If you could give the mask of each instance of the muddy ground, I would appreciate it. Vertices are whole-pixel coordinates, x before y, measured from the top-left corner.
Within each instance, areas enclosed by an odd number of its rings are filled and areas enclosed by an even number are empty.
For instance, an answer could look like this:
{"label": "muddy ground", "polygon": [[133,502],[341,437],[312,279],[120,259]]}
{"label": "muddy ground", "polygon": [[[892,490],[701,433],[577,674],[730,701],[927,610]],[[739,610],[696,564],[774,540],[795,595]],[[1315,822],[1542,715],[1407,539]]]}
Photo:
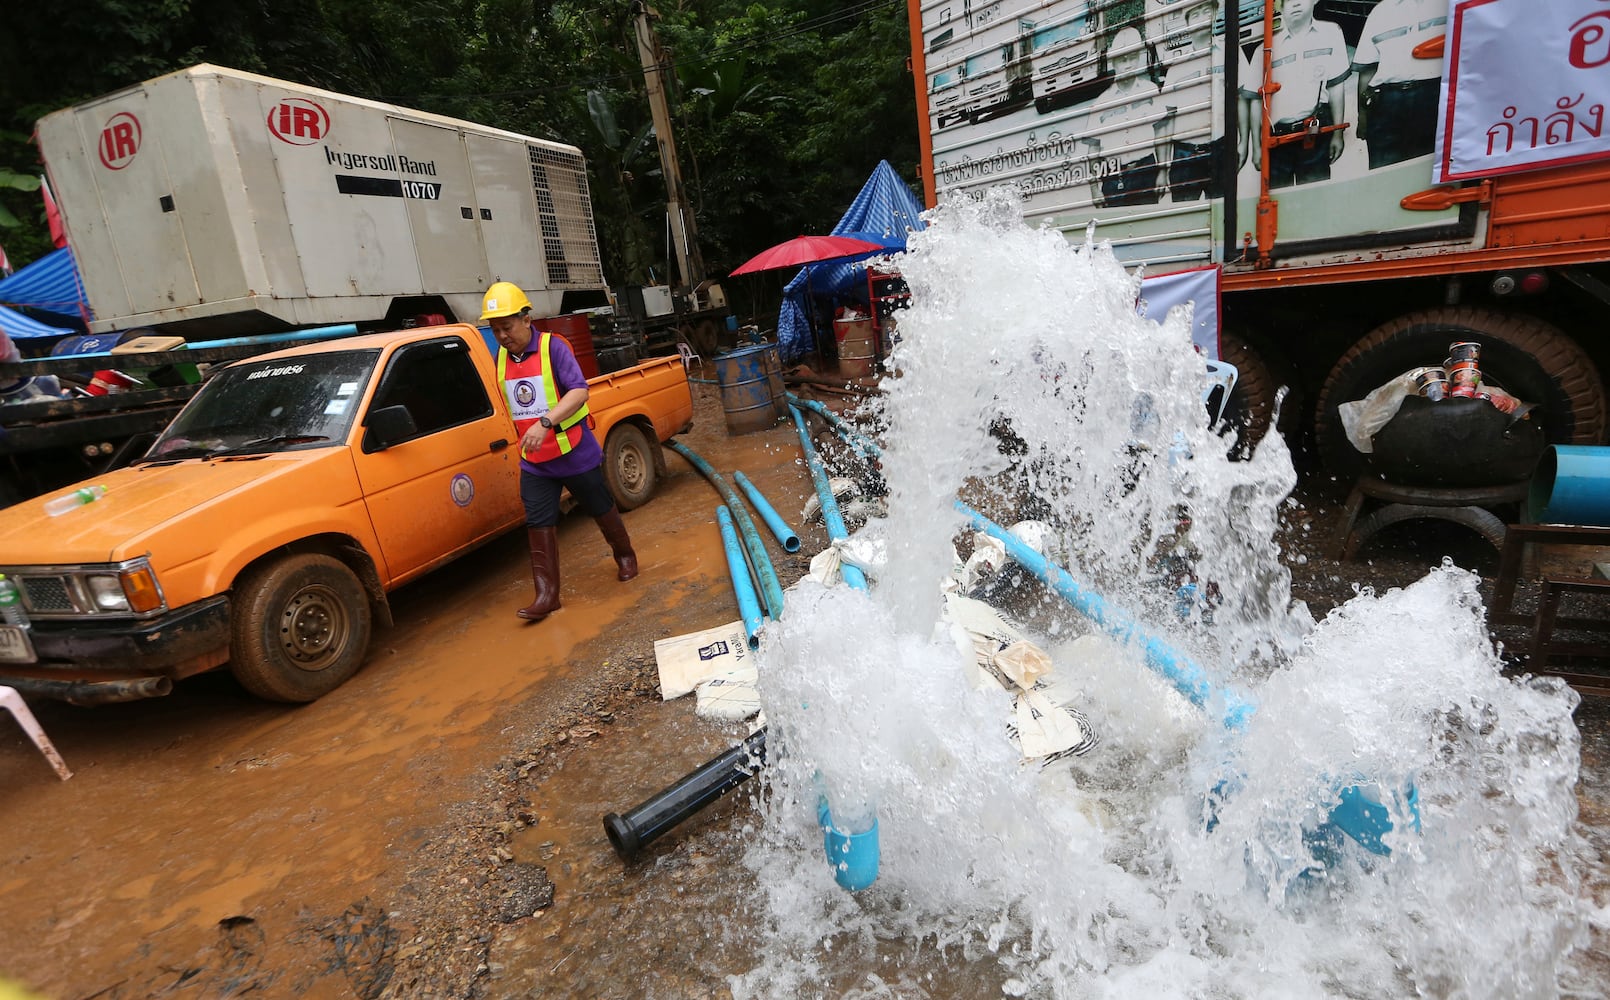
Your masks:
{"label": "muddy ground", "polygon": [[[715,522],[716,494],[682,458],[668,454],[668,475],[648,507],[626,514],[644,572],[621,585],[595,526],[574,514],[560,526],[564,609],[540,625],[522,625],[512,613],[529,598],[523,536],[511,535],[393,595],[397,627],[379,632],[365,670],[317,704],[292,708],[253,701],[224,672],[191,679],[165,699],[89,710],[41,703],[37,715],[77,774],[61,784],[26,742],[0,723],[0,821],[8,862],[0,874],[0,972],[56,1000],[162,997],[728,997],[727,975],[748,969],[758,946],[743,910],[747,875],[738,862],[749,808],[744,793],[730,795],[626,865],[611,850],[600,823],[734,743],[745,729],[696,718],[691,699],[660,701],[652,643],[736,618]],[[1283,540],[1297,596],[1320,615],[1364,585],[1384,589],[1409,583],[1447,554],[1492,580],[1497,553],[1458,527],[1399,526],[1343,564],[1332,553],[1339,506],[1334,484],[1306,481],[1287,511]],[[699,385],[695,431],[682,439],[723,473],[742,469],[802,533],[801,555],[772,554],[785,585],[802,574],[826,537],[797,518],[810,489],[791,426],[731,439],[713,386]],[[1578,710],[1584,736],[1583,821],[1605,864],[1610,817],[1610,713],[1601,700]],[[979,996],[999,986],[964,970],[914,995]],[[1524,631],[1498,633],[1509,648],[1525,645]],[[849,993],[858,982],[829,983],[829,996]]]}

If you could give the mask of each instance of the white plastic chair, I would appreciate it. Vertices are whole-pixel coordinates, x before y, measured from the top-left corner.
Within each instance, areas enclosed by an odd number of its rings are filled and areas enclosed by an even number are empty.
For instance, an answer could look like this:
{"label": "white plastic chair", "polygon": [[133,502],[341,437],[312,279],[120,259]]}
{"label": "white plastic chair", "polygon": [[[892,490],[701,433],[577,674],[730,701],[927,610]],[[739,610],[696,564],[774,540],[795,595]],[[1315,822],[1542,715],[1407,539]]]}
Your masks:
{"label": "white plastic chair", "polygon": [[691,372],[694,365],[702,365],[702,359],[686,342],[678,342],[677,346],[679,354],[684,365],[685,372]]}
{"label": "white plastic chair", "polygon": [[0,686],[0,706],[11,713],[62,780],[71,778],[72,774],[20,695],[15,689],[5,686]]}

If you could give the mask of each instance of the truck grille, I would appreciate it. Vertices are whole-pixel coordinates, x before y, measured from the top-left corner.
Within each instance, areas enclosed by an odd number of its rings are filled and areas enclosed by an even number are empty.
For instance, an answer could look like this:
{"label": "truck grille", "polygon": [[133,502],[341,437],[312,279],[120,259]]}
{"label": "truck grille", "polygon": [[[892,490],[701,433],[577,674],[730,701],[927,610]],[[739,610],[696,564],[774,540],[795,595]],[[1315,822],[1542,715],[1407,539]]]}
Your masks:
{"label": "truck grille", "polygon": [[584,160],[573,153],[528,144],[528,152],[549,286],[559,288],[604,288]]}
{"label": "truck grille", "polygon": [[69,591],[66,578],[61,576],[26,576],[19,579],[27,609],[36,613],[48,613],[71,612],[76,610]]}

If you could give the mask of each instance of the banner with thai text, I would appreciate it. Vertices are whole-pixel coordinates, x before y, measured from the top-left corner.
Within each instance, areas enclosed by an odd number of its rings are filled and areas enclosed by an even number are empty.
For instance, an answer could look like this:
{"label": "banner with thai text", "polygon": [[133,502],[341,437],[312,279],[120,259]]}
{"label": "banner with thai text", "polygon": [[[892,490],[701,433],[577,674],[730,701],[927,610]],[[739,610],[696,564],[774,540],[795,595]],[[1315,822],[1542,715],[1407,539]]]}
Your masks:
{"label": "banner with thai text", "polygon": [[1438,182],[1450,182],[1610,157],[1610,130],[1605,129],[1605,108],[1610,102],[1610,0],[1452,0],[1443,81],[1444,109],[1438,128]]}

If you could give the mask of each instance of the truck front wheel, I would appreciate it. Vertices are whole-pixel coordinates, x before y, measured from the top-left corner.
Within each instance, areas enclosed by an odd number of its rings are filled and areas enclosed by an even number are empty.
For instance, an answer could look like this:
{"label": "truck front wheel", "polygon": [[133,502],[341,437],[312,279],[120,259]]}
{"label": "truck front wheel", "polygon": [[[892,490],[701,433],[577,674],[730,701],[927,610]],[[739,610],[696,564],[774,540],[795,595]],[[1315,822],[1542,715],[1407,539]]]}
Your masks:
{"label": "truck front wheel", "polygon": [[657,477],[655,459],[651,444],[641,428],[629,423],[622,423],[611,431],[606,442],[604,470],[607,483],[620,511],[628,511],[643,505],[651,498],[655,490]]}
{"label": "truck front wheel", "polygon": [[370,605],[362,584],[345,564],[330,556],[316,553],[300,553],[266,563],[248,572],[235,587],[231,671],[248,692],[267,700],[301,703],[312,701],[335,689],[356,673],[363,661],[371,633]]}

